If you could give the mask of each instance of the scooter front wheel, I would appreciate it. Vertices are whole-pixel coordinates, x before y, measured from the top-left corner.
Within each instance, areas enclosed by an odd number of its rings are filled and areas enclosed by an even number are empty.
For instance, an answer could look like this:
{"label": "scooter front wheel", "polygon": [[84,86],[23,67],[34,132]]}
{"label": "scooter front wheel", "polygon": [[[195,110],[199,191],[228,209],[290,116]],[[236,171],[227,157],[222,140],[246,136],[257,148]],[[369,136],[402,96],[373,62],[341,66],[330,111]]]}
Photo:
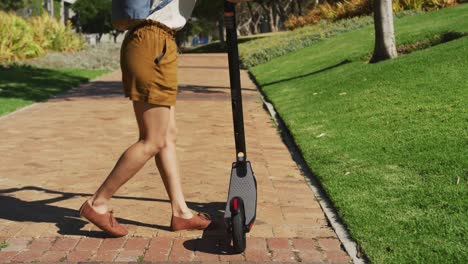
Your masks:
{"label": "scooter front wheel", "polygon": [[245,251],[246,247],[246,234],[244,224],[245,220],[244,219],[244,213],[241,209],[238,213],[232,216],[232,231],[233,243],[234,249],[236,253],[241,253]]}

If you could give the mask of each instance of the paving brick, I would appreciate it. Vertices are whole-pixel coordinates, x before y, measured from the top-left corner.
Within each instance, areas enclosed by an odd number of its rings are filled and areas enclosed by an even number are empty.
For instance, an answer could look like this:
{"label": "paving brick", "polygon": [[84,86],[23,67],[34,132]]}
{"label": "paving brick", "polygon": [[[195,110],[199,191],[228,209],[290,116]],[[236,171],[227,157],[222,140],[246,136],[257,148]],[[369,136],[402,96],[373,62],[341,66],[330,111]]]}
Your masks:
{"label": "paving brick", "polygon": [[148,238],[134,237],[132,237],[127,239],[124,249],[127,250],[134,250],[141,251],[143,252],[148,244],[149,240]]}
{"label": "paving brick", "polygon": [[144,253],[142,250],[123,250],[125,251],[120,251],[120,252],[116,258],[115,261],[118,262],[134,262],[138,261],[140,257],[143,257]]}
{"label": "paving brick", "polygon": [[160,231],[154,228],[142,226],[138,226],[135,230],[133,234],[133,236],[142,237],[153,237],[157,236]]}
{"label": "paving brick", "polygon": [[28,262],[37,261],[44,253],[44,251],[42,250],[27,250],[21,252],[12,259],[12,262]]}
{"label": "paving brick", "polygon": [[247,246],[244,254],[247,261],[252,261],[256,262],[261,261],[270,261],[271,257],[269,252],[267,248],[266,241],[264,238],[248,238],[247,241]]}
{"label": "paving brick", "polygon": [[17,255],[19,253],[15,251],[0,251],[0,263],[9,263],[11,259]]}
{"label": "paving brick", "polygon": [[72,250],[67,256],[67,262],[82,262],[87,261],[92,257],[93,253],[93,251],[88,251],[76,250]]}
{"label": "paving brick", "polygon": [[152,262],[163,261],[167,261],[168,259],[169,253],[172,246],[173,240],[173,238],[167,237],[159,237],[151,239],[148,248],[144,257],[144,261]]}
{"label": "paving brick", "polygon": [[[273,227],[270,225],[265,224],[261,225],[258,225],[253,227],[250,233],[247,234],[247,236],[252,237],[260,237],[264,238],[273,237]],[[259,219],[260,221],[262,220],[260,219]]]}
{"label": "paving brick", "polygon": [[16,237],[18,233],[20,233],[22,229],[23,229],[27,226],[20,224],[22,223],[10,223],[2,229],[2,236],[8,237],[13,238],[11,237]]}
{"label": "paving brick", "polygon": [[326,251],[336,251],[341,250],[341,243],[338,239],[332,238],[322,238],[318,240],[318,241],[321,248]]}
{"label": "paving brick", "polygon": [[40,263],[41,262],[62,262],[65,260],[67,253],[66,251],[47,251],[38,259]]}
{"label": "paving brick", "polygon": [[116,257],[119,252],[116,250],[98,250],[96,254],[91,257],[91,261],[96,262],[112,262]]}
{"label": "paving brick", "polygon": [[97,238],[91,238],[85,237],[81,239],[75,249],[75,250],[80,251],[97,251],[103,241],[103,239]]}
{"label": "paving brick", "polygon": [[7,240],[8,246],[2,249],[2,252],[15,251],[20,251],[25,250],[28,246],[32,239],[28,238],[12,238]]}
{"label": "paving brick", "polygon": [[42,238],[38,238],[34,239],[28,247],[28,250],[41,250],[45,251],[50,249],[54,243],[56,239],[57,238],[44,237],[40,237]]}
{"label": "paving brick", "polygon": [[245,258],[243,254],[238,254],[234,252],[234,249],[230,240],[228,239],[222,239],[218,241],[219,245],[220,254],[219,255],[221,261],[245,261]]}
{"label": "paving brick", "polygon": [[105,251],[118,250],[122,248],[127,238],[125,237],[121,237],[119,238],[110,238],[104,239],[101,245],[99,250],[101,251]]}
{"label": "paving brick", "polygon": [[280,250],[289,250],[291,249],[289,239],[287,238],[271,238],[267,239],[268,248],[271,250],[275,251]]}
{"label": "paving brick", "polygon": [[290,247],[290,242],[288,238],[268,238],[267,241],[268,248],[271,252],[272,260],[276,262],[294,262],[296,261],[294,253],[291,246]]}
{"label": "paving brick", "polygon": [[185,248],[184,246],[184,242],[188,241],[191,239],[183,238],[175,238],[173,242],[172,249],[169,256],[169,261],[179,262],[184,261],[190,261],[193,259],[194,255],[194,251]]}
{"label": "paving brick", "polygon": [[324,253],[329,261],[335,263],[347,263],[351,261],[350,257],[347,254],[341,247],[341,243],[338,239],[330,238],[322,238],[318,240],[320,246],[324,251]]}
{"label": "paving brick", "polygon": [[123,249],[118,255],[115,260],[115,261],[120,262],[134,262],[140,260],[140,258],[143,258],[145,249],[147,244],[148,244],[149,240],[148,238],[132,237],[134,238],[128,238]]}
{"label": "paving brick", "polygon": [[316,225],[317,226],[309,227],[295,227],[294,230],[296,237],[311,238],[317,238],[332,237],[336,236],[335,232],[329,227],[328,226]]}
{"label": "paving brick", "polygon": [[36,238],[38,239],[34,239],[28,247],[28,250],[33,251],[45,251],[51,248],[51,247],[56,239],[54,238]]}
{"label": "paving brick", "polygon": [[62,238],[58,238],[55,242],[50,249],[52,251],[69,251],[73,249],[77,244],[79,240],[79,238],[72,238],[64,237]]}
{"label": "paving brick", "polygon": [[351,262],[351,258],[349,257],[345,251],[341,250],[339,251],[325,251],[325,254],[329,262],[336,263],[349,263]]}
{"label": "paving brick", "polygon": [[289,226],[285,225],[280,225],[282,226],[273,226],[273,231],[274,237],[288,237],[292,238],[293,237],[297,237],[297,235],[295,229]]}
{"label": "paving brick", "polygon": [[320,262],[324,261],[324,258],[321,253],[317,248],[317,246],[316,242],[312,239],[292,239],[293,245],[293,246],[297,251],[299,257],[302,262]]}
{"label": "paving brick", "polygon": [[272,260],[275,262],[297,262],[296,256],[295,256],[294,252],[290,251],[275,251],[273,252],[272,253]]}
{"label": "paving brick", "polygon": [[219,255],[218,255],[221,251],[218,243],[218,239],[215,237],[207,237],[209,238],[197,239],[196,239],[194,244],[196,249],[195,256],[193,260],[196,261],[218,261],[219,259]]}

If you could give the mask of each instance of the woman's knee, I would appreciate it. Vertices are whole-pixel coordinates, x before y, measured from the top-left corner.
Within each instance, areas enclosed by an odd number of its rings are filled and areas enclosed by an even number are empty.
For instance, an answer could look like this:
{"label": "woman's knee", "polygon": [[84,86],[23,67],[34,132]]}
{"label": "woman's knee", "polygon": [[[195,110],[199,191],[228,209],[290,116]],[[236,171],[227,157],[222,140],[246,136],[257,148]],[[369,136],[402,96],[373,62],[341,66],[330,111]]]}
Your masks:
{"label": "woman's knee", "polygon": [[166,141],[164,140],[157,140],[153,141],[145,140],[141,140],[144,146],[144,153],[149,156],[154,156],[158,154],[166,145]]}
{"label": "woman's knee", "polygon": [[177,139],[177,135],[178,131],[176,127],[170,127],[168,130],[166,137],[166,145],[175,143]]}

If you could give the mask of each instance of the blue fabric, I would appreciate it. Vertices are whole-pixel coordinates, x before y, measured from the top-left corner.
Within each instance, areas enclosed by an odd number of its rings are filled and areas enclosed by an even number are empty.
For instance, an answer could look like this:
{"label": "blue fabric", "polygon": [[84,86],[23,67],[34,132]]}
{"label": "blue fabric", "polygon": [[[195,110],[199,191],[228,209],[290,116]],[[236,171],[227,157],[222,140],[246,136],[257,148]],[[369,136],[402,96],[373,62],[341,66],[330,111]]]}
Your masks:
{"label": "blue fabric", "polygon": [[151,14],[163,8],[174,0],[163,0],[153,9],[151,9],[154,0],[112,0],[112,21],[116,21],[124,19],[145,19]]}
{"label": "blue fabric", "polygon": [[116,21],[124,19],[143,19],[147,18],[150,12],[152,1],[150,0],[112,0],[112,21]]}
{"label": "blue fabric", "polygon": [[163,8],[173,1],[174,0],[162,0],[154,10],[151,10],[151,13],[155,12],[162,9]]}

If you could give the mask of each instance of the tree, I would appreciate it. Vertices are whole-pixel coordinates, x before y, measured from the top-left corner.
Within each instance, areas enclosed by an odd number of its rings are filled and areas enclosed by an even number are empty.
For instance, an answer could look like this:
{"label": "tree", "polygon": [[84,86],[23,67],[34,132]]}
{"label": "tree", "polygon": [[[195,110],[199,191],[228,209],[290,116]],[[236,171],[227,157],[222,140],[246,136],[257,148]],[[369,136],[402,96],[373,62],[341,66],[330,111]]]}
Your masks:
{"label": "tree", "polygon": [[218,32],[219,38],[224,43],[224,34],[223,11],[223,1],[203,0],[199,0],[193,12],[192,16],[194,17],[201,18],[206,21],[210,21],[216,23]]}
{"label": "tree", "polygon": [[25,7],[31,1],[27,0],[0,0],[0,10],[7,11],[17,11]]}
{"label": "tree", "polygon": [[375,38],[375,45],[373,55],[370,61],[371,63],[375,63],[384,60],[391,59],[397,57],[397,53],[395,41],[394,30],[393,16],[392,9],[392,0],[375,0],[374,5],[374,16]]}
{"label": "tree", "polygon": [[[237,23],[238,33],[241,35],[249,35],[267,31],[276,31],[284,29],[283,25],[291,14],[301,15],[306,7],[311,3],[319,2],[316,0],[251,0],[237,5]],[[193,16],[198,18],[202,18],[211,22],[213,26],[217,25],[221,41],[224,35],[223,14],[223,1],[205,0],[198,0],[194,11]]]}
{"label": "tree", "polygon": [[93,0],[77,0],[72,6],[72,8],[76,14],[72,21],[75,27],[80,28],[79,31],[90,34],[98,34],[98,42],[100,42],[102,35],[106,33],[110,33],[114,35],[114,41],[116,41],[116,38],[120,32],[117,31],[113,28],[111,18],[112,3],[111,0],[101,0],[97,1]]}

